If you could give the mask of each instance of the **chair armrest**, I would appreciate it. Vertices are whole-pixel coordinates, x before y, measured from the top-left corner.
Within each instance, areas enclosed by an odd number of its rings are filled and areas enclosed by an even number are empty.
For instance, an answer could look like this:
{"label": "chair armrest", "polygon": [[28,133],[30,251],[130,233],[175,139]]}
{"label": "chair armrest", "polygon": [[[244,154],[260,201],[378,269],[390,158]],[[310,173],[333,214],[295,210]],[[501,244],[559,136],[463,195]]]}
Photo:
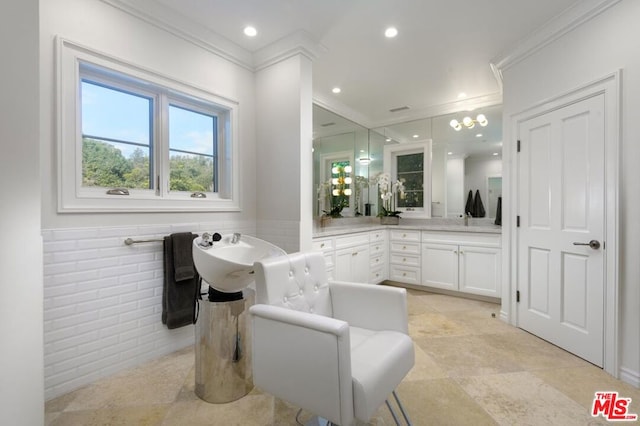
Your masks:
{"label": "chair armrest", "polygon": [[334,318],[341,319],[353,326],[375,330],[392,330],[408,334],[408,315],[406,297],[406,290],[402,288],[338,281],[329,281],[333,312]]}
{"label": "chair armrest", "polygon": [[252,319],[252,359],[254,384],[262,389],[309,411],[319,414],[337,424],[347,424],[353,417],[353,409],[350,340],[349,323],[332,318],[271,305],[258,304],[251,307],[249,311]]}

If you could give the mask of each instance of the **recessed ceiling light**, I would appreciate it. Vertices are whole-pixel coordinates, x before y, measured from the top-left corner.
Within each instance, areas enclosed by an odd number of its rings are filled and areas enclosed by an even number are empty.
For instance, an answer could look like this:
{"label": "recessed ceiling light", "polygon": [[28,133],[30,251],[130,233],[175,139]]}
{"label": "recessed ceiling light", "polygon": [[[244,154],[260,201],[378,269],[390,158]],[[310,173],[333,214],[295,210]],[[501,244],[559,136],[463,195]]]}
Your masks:
{"label": "recessed ceiling light", "polygon": [[493,156],[497,156],[500,154],[496,152],[495,153],[494,151]]}
{"label": "recessed ceiling light", "polygon": [[483,136],[483,134],[481,133],[479,133],[475,135],[478,139],[479,138]]}
{"label": "recessed ceiling light", "polygon": [[257,29],[251,26],[248,26],[244,28],[244,34],[249,37],[253,37],[257,35]]}
{"label": "recessed ceiling light", "polygon": [[448,155],[452,155],[454,153],[452,152],[448,152]]}
{"label": "recessed ceiling light", "polygon": [[460,92],[457,97],[458,97],[458,99],[466,98],[467,96],[468,95],[464,92]]}
{"label": "recessed ceiling light", "polygon": [[333,93],[336,94],[341,93],[341,89],[338,87],[334,87],[332,90]]}
{"label": "recessed ceiling light", "polygon": [[420,136],[418,134],[414,134],[413,137],[413,138],[417,138]]}
{"label": "recessed ceiling light", "polygon": [[386,138],[385,141],[387,142],[391,142],[392,139],[390,138]]}
{"label": "recessed ceiling light", "polygon": [[388,27],[385,31],[385,33],[384,33],[387,38],[393,38],[397,36],[398,32],[398,30],[394,27]]}

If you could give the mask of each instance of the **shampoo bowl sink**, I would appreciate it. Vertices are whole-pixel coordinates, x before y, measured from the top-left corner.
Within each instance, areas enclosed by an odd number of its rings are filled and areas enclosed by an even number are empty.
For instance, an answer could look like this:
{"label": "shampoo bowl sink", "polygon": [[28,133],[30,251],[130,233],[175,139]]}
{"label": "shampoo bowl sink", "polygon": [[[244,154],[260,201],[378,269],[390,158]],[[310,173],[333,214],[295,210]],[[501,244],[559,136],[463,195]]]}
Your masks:
{"label": "shampoo bowl sink", "polygon": [[202,279],[216,290],[229,293],[241,291],[254,281],[254,272],[253,265],[255,261],[262,259],[286,254],[284,250],[268,242],[251,236],[242,235],[239,242],[232,243],[233,234],[222,235],[222,240],[213,243],[212,247],[204,248],[200,246],[203,237],[195,238],[192,246],[194,264]]}

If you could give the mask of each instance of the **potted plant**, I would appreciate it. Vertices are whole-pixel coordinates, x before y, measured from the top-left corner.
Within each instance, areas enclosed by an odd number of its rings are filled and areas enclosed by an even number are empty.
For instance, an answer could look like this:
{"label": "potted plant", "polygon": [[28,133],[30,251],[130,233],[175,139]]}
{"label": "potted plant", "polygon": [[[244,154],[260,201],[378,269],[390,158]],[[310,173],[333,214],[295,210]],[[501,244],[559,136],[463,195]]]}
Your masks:
{"label": "potted plant", "polygon": [[402,179],[392,182],[389,173],[382,173],[378,175],[377,180],[378,187],[381,200],[380,210],[377,216],[380,217],[381,224],[394,225],[398,225],[401,212],[396,210],[397,204],[397,196],[401,199],[405,199],[405,193],[404,180]]}

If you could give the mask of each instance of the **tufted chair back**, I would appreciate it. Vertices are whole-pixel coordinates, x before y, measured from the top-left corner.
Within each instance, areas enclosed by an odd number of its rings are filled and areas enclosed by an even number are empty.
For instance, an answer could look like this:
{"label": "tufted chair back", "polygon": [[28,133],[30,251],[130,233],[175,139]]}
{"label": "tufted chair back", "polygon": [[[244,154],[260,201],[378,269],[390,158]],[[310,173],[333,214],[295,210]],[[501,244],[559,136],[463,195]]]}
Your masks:
{"label": "tufted chair back", "polygon": [[268,258],[255,263],[256,283],[256,303],[279,306],[289,309],[331,317],[333,316],[331,300],[324,258],[316,253],[296,253],[284,256]]}

